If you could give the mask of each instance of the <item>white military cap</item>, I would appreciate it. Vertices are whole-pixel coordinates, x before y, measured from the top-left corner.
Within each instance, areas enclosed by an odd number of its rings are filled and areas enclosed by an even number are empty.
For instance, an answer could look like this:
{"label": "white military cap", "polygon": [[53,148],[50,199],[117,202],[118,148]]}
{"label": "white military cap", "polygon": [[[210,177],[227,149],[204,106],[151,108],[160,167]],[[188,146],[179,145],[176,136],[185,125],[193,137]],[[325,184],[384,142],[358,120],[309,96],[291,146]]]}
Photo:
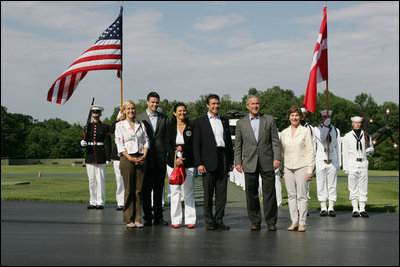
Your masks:
{"label": "white military cap", "polygon": [[301,112],[306,113],[308,111],[303,107],[301,107]]}
{"label": "white military cap", "polygon": [[[327,110],[323,110],[320,112],[321,116],[327,116]],[[329,110],[329,116],[333,115],[332,114],[332,110]]]}
{"label": "white military cap", "polygon": [[103,107],[96,105],[92,105],[91,107],[91,111],[102,111],[105,109]]}
{"label": "white military cap", "polygon": [[351,121],[354,122],[362,122],[363,120],[363,118],[359,116],[353,116],[355,117],[351,117]]}

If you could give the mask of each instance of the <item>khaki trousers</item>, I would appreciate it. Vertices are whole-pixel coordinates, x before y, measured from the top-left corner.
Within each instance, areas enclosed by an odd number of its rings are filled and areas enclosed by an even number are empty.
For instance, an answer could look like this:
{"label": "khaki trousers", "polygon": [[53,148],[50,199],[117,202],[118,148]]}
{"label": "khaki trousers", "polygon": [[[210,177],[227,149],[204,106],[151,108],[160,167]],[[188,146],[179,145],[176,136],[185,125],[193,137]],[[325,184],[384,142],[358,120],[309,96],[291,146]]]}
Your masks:
{"label": "khaki trousers", "polygon": [[[142,190],[146,165],[136,165],[128,160],[125,156],[120,156],[120,168],[124,183],[125,192],[124,195],[123,220],[125,223],[134,222],[140,222],[142,215],[141,210],[141,206]],[[138,157],[141,155],[130,155],[134,157]]]}
{"label": "khaki trousers", "polygon": [[307,171],[307,167],[296,169],[289,169],[285,167],[284,170],[285,182],[287,191],[288,199],[289,210],[292,223],[293,224],[305,225],[306,223],[308,205],[307,188],[307,182],[306,177]]}

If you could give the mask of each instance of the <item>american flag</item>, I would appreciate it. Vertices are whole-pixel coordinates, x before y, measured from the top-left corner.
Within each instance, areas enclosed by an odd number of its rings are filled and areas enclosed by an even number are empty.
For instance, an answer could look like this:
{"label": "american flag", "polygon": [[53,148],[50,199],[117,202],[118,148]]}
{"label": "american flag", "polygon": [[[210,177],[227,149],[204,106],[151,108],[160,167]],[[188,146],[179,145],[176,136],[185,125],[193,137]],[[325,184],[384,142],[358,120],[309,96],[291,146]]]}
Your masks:
{"label": "american flag", "polygon": [[47,101],[59,104],[65,104],[69,99],[80,81],[84,78],[88,71],[97,70],[106,70],[117,69],[117,75],[119,75],[122,70],[122,6],[118,17],[111,26],[110,26],[102,33],[93,46],[86,51],[73,63],[67,69],[53,84],[49,90],[47,96]]}

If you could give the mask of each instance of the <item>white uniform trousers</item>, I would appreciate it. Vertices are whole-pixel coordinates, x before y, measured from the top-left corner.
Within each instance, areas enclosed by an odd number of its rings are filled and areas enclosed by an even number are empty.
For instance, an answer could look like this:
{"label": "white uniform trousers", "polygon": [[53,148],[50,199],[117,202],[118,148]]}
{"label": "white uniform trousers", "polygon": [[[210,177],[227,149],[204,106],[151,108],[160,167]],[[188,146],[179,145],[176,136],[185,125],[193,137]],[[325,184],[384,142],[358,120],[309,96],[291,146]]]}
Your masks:
{"label": "white uniform trousers", "polygon": [[[182,208],[181,201],[183,198],[185,207],[184,213],[185,215],[185,224],[196,224],[196,211],[195,207],[194,186],[194,168],[186,168],[186,177],[184,183],[181,185],[170,185],[171,195],[171,202],[170,206],[171,218],[171,224],[182,224]],[[174,169],[167,165],[168,178],[171,174]]]}
{"label": "white uniform trousers", "polygon": [[89,180],[90,203],[90,205],[99,206],[99,205],[104,206],[105,204],[105,172],[106,164],[90,164],[86,164],[88,178]]}
{"label": "white uniform trousers", "polygon": [[316,165],[316,173],[317,193],[317,197],[320,202],[326,201],[327,200],[336,202],[337,196],[337,170],[335,166],[331,163],[329,164],[317,162]]}
{"label": "white uniform trousers", "polygon": [[349,169],[348,182],[348,188],[350,192],[350,196],[349,199],[350,201],[355,200],[357,200],[361,202],[365,202],[369,199],[367,198],[368,188],[368,167],[366,168],[353,168]]}
{"label": "white uniform trousers", "polygon": [[124,187],[124,183],[121,172],[119,167],[120,165],[120,161],[118,160],[113,160],[113,164],[116,182],[117,187],[116,192],[116,198],[117,206],[124,206],[124,194],[125,190]]}
{"label": "white uniform trousers", "polygon": [[305,225],[307,216],[308,205],[307,190],[307,182],[306,177],[307,171],[307,167],[296,169],[289,169],[285,167],[284,174],[285,172],[285,182],[287,191],[288,199],[288,203],[291,220],[293,224]]}

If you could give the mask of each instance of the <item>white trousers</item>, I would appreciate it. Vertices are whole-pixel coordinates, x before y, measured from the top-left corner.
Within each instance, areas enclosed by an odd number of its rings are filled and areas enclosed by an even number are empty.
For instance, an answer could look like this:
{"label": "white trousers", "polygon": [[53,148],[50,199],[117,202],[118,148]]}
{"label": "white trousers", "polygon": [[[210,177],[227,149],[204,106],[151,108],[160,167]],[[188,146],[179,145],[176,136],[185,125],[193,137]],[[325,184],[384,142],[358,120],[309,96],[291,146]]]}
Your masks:
{"label": "white trousers", "polygon": [[355,168],[349,170],[348,181],[348,188],[350,192],[350,196],[349,199],[350,201],[355,200],[357,200],[361,202],[365,202],[369,199],[367,198],[368,188],[368,168]]}
{"label": "white trousers", "polygon": [[[182,224],[182,210],[181,199],[184,199],[185,208],[184,212],[185,216],[185,224],[196,224],[196,214],[194,192],[194,168],[186,168],[186,177],[184,183],[181,185],[170,185],[171,197],[170,211],[171,213],[171,224]],[[171,174],[174,169],[167,165],[168,178]]]}
{"label": "white trousers", "polygon": [[289,210],[292,223],[294,224],[305,225],[307,216],[308,205],[307,190],[307,179],[306,181],[307,168],[305,167],[298,169],[293,170],[285,167],[285,182],[287,190]]}
{"label": "white trousers", "polygon": [[88,178],[89,180],[90,203],[90,204],[95,206],[98,205],[104,206],[105,204],[105,172],[106,164],[86,164]]}
{"label": "white trousers", "polygon": [[326,201],[327,200],[336,202],[337,196],[337,172],[336,168],[332,163],[328,164],[324,163],[316,163],[316,175],[317,193],[317,197],[320,202]]}
{"label": "white trousers", "polygon": [[117,187],[116,192],[116,198],[117,206],[124,206],[124,194],[125,190],[124,187],[124,183],[121,172],[119,167],[120,165],[120,161],[118,160],[113,160],[113,164],[116,182]]}

